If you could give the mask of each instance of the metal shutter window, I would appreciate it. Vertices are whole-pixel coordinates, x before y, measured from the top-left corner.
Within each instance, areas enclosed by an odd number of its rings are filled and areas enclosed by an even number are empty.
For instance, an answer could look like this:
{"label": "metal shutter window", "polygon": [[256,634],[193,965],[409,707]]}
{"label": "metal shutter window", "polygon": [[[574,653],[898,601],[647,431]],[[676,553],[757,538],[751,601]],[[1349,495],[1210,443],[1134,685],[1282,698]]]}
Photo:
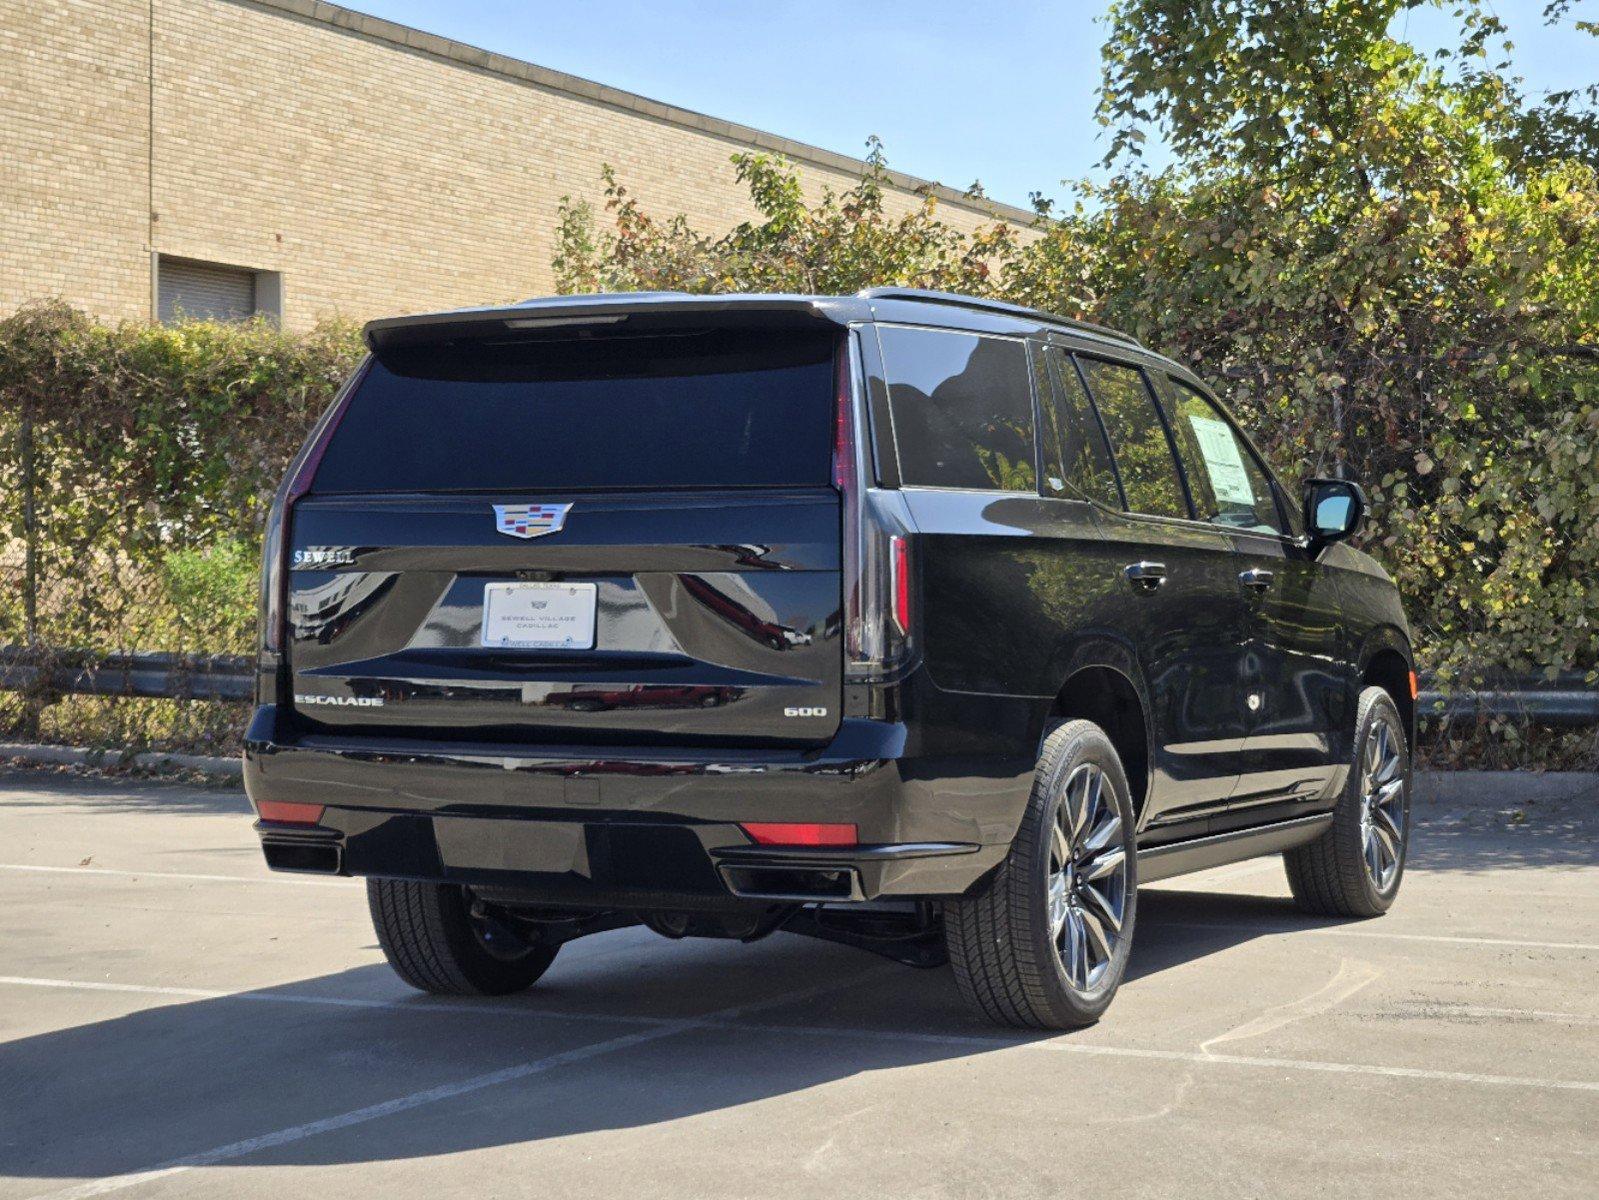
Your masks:
{"label": "metal shutter window", "polygon": [[161,258],[158,269],[158,312],[160,321],[169,322],[183,317],[198,319],[243,320],[256,313],[256,283],[255,272],[212,264]]}

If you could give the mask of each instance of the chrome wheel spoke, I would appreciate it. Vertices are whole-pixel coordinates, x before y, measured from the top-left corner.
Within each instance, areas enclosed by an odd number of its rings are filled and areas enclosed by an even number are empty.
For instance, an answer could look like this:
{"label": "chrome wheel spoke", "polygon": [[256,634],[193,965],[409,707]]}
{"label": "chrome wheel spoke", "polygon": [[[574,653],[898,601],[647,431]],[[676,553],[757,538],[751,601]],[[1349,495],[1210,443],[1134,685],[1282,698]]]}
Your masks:
{"label": "chrome wheel spoke", "polygon": [[1051,878],[1048,901],[1048,909],[1050,924],[1051,941],[1059,947],[1061,935],[1067,920],[1068,906],[1067,886],[1064,874],[1056,874]]}
{"label": "chrome wheel spoke", "polygon": [[1087,801],[1085,808],[1085,820],[1083,830],[1079,832],[1079,836],[1095,827],[1106,807],[1103,791],[1104,787],[1104,775],[1096,768],[1090,766]]}
{"label": "chrome wheel spoke", "polygon": [[[1072,855],[1068,835],[1062,825],[1061,820],[1057,819],[1052,828],[1051,839],[1051,869],[1056,872],[1062,869],[1072,860]],[[1060,815],[1064,816],[1064,808]]]}
{"label": "chrome wheel spoke", "polygon": [[1125,866],[1126,856],[1123,848],[1118,845],[1103,850],[1083,863],[1079,871],[1079,878],[1086,883],[1099,880],[1112,875],[1119,874]]}
{"label": "chrome wheel spoke", "polygon": [[1119,899],[1120,889],[1107,893],[1094,886],[1085,886],[1080,893],[1086,911],[1103,923],[1114,933],[1120,934],[1122,926],[1122,904]]}
{"label": "chrome wheel spoke", "polygon": [[1067,839],[1074,845],[1079,841],[1090,818],[1091,806],[1097,802],[1096,773],[1087,765],[1078,769],[1068,781],[1066,789],[1065,804],[1068,814]]}
{"label": "chrome wheel spoke", "polygon": [[1068,977],[1079,986],[1086,986],[1086,964],[1084,960],[1086,945],[1081,918],[1077,912],[1069,909],[1066,927],[1066,966]]}
{"label": "chrome wheel spoke", "polygon": [[1382,825],[1374,824],[1372,828],[1372,834],[1377,850],[1382,872],[1386,874],[1389,865],[1397,861],[1397,841]]}
{"label": "chrome wheel spoke", "polygon": [[1386,725],[1380,725],[1379,730],[1380,742],[1378,768],[1374,775],[1374,782],[1383,785],[1401,782],[1403,763],[1399,749],[1395,744],[1391,731]]}
{"label": "chrome wheel spoke", "polygon": [[1090,964],[1107,964],[1113,953],[1113,944],[1105,928],[1096,914],[1087,910],[1081,910],[1081,923],[1085,932],[1085,949],[1091,951],[1089,958]]}
{"label": "chrome wheel spoke", "polygon": [[1112,813],[1089,833],[1083,844],[1083,849],[1086,855],[1097,855],[1120,838],[1121,828],[1121,819]]}
{"label": "chrome wheel spoke", "polygon": [[1400,827],[1395,817],[1383,803],[1379,803],[1373,805],[1371,812],[1373,830],[1381,837],[1385,838],[1393,845],[1397,845],[1402,836]]}

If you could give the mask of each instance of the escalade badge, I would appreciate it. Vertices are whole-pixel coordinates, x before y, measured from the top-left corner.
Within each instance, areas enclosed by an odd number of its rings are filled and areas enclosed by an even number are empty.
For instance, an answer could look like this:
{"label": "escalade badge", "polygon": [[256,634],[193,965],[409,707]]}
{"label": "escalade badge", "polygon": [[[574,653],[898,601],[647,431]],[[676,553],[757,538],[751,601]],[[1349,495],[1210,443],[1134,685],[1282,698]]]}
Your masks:
{"label": "escalade badge", "polygon": [[558,532],[563,526],[572,504],[556,504],[552,505],[494,505],[497,531],[505,535],[526,539]]}

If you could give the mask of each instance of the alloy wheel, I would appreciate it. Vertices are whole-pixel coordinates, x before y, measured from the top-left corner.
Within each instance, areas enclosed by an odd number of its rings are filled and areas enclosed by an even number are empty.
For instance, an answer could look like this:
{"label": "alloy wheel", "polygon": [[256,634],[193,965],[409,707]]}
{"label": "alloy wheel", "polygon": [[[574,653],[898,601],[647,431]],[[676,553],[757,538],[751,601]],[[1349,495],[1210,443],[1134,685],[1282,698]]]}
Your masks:
{"label": "alloy wheel", "polygon": [[1048,909],[1051,939],[1070,983],[1080,992],[1090,992],[1103,980],[1122,937],[1127,898],[1127,863],[1121,819],[1103,771],[1091,762],[1076,767],[1067,780],[1052,824],[1048,889]]}
{"label": "alloy wheel", "polygon": [[1388,723],[1378,719],[1368,734],[1361,758],[1361,830],[1363,855],[1368,876],[1379,892],[1386,891],[1398,873],[1404,842],[1405,821],[1405,777],[1403,749]]}

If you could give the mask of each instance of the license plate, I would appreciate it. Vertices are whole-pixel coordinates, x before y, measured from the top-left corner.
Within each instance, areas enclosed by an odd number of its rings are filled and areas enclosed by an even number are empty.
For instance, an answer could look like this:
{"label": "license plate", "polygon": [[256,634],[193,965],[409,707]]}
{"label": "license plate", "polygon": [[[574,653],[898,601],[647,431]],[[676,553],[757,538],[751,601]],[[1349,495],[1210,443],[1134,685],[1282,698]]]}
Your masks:
{"label": "license plate", "polygon": [[597,585],[589,583],[490,583],[485,586],[481,641],[484,646],[515,648],[561,649],[591,649],[595,643]]}

